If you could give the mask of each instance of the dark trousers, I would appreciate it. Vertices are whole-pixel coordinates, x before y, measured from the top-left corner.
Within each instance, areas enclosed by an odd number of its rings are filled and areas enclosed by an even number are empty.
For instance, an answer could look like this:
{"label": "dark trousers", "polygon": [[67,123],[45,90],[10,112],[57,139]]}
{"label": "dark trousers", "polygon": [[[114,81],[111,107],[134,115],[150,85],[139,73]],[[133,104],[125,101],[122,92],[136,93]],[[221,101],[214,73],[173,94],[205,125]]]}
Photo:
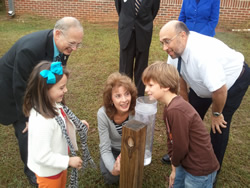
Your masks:
{"label": "dark trousers", "polygon": [[145,87],[141,79],[143,71],[147,67],[148,63],[149,52],[149,48],[146,50],[142,52],[139,51],[137,47],[135,35],[135,31],[134,33],[133,31],[129,42],[127,47],[124,49],[120,49],[120,56],[119,71],[120,73],[124,73],[127,75],[133,80],[133,78],[138,91],[138,96],[144,96]]}
{"label": "dark trousers", "polygon": [[13,126],[15,130],[15,134],[18,141],[19,149],[22,162],[23,160],[24,166],[24,173],[28,176],[34,175],[34,173],[29,169],[27,165],[28,155],[28,132],[22,133],[23,129],[27,126],[26,125],[27,118],[23,117],[13,123]]}
{"label": "dark trousers", "polygon": [[[222,113],[226,122],[227,122],[227,128],[221,128],[222,134],[217,133],[217,132],[214,134],[211,129],[210,133],[211,139],[211,140],[215,154],[220,164],[221,167],[223,165],[222,164],[227,145],[228,143],[230,126],[231,122],[234,112],[238,109],[245,94],[250,84],[250,69],[246,63],[244,63],[244,73],[238,78],[234,84],[228,91],[227,99],[224,107]],[[190,104],[194,107],[199,114],[203,120],[206,113],[212,102],[212,98],[201,98],[190,88],[189,96],[189,100]]]}
{"label": "dark trousers", "polygon": [[[100,169],[103,176],[106,184],[117,184],[119,181],[120,176],[116,176],[112,175],[109,171],[105,166],[104,162],[103,161],[101,156],[100,158]],[[115,159],[119,156],[120,153],[121,152],[112,148],[112,153]]]}

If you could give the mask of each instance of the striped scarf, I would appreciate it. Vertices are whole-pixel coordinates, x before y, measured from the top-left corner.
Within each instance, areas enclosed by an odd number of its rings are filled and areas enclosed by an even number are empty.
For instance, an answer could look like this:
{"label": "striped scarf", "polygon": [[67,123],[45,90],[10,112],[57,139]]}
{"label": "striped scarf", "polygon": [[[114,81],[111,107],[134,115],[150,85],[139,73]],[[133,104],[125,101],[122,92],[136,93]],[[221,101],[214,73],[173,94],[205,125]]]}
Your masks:
{"label": "striped scarf", "polygon": [[[86,125],[82,123],[68,107],[64,105],[62,105],[63,107],[63,111],[66,113],[67,117],[68,118],[73,122],[80,137],[81,144],[81,148],[83,152],[83,156],[82,154],[83,160],[83,165],[82,167],[83,173],[86,168],[88,164],[89,161],[91,165],[91,166],[95,168],[96,168],[96,166],[93,160],[90,155],[87,144],[87,135],[88,129]],[[64,122],[62,118],[59,115],[55,117],[55,119],[61,128],[62,132],[63,136],[64,135],[70,149],[70,151],[72,156],[77,156],[72,143],[67,132],[65,123]],[[73,168],[71,172],[70,182],[69,187],[72,188],[77,188],[78,186],[78,170],[75,168]]]}

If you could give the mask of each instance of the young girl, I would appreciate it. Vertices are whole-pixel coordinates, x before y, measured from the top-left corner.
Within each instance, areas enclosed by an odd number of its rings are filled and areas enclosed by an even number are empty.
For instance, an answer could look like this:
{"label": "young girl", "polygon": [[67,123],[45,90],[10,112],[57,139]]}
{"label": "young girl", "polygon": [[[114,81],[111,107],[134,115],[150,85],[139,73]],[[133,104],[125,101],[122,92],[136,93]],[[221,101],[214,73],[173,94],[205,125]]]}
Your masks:
{"label": "young girl", "polygon": [[100,152],[101,156],[100,161],[100,169],[106,183],[111,184],[118,183],[119,179],[120,169],[120,157],[119,157],[121,150],[122,126],[129,120],[134,118],[134,116],[137,93],[136,87],[132,81],[128,76],[115,72],[109,76],[105,85],[103,95],[103,101],[104,105],[99,109],[97,113],[98,123],[98,129],[100,141]]}
{"label": "young girl", "polygon": [[[66,86],[69,72],[61,66],[61,62],[52,62],[42,61],[33,70],[29,79],[24,99],[23,109],[25,116],[29,117],[28,134],[28,167],[36,174],[39,187],[60,188],[65,187],[67,179],[67,167],[73,167],[70,185],[78,187],[77,176],[77,169],[79,169],[86,166],[88,161],[93,162],[89,154],[86,142],[87,138],[88,123],[85,121],[80,121],[64,104],[63,98],[67,90]],[[83,161],[80,157],[76,156],[77,144],[76,145],[75,128],[79,132],[81,141],[82,149],[84,150]],[[73,156],[71,157],[68,156],[69,151]]]}

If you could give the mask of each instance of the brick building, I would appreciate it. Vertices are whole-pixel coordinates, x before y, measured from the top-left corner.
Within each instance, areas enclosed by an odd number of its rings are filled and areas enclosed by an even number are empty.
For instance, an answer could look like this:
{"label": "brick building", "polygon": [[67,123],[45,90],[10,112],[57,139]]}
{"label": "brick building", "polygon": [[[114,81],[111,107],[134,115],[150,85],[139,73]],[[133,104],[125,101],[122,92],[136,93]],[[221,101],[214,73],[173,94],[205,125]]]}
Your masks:
{"label": "brick building", "polygon": [[[12,0],[14,4],[15,14],[19,15],[24,14],[30,14],[37,15],[49,18],[58,18],[66,16],[73,16],[77,18],[82,20],[86,20],[90,22],[114,22],[118,21],[118,18],[114,3],[115,0]],[[241,28],[246,29],[250,29],[250,0],[221,0],[220,9],[220,15],[218,27],[220,28],[233,29],[239,29]],[[182,5],[182,0],[161,0],[161,6],[155,21],[156,24],[163,24],[170,20],[177,19]],[[8,3],[11,0],[5,0],[6,10],[8,10]]]}

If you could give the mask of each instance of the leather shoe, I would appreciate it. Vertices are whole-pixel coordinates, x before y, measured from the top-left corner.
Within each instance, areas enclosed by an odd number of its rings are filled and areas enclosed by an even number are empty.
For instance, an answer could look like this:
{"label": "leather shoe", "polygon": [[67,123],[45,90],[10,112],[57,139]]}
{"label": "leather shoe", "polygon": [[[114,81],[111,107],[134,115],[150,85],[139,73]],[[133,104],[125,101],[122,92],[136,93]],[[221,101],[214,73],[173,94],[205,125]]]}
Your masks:
{"label": "leather shoe", "polygon": [[162,160],[161,160],[163,164],[171,164],[171,161],[168,154],[165,154],[162,158]]}
{"label": "leather shoe", "polygon": [[33,174],[31,175],[26,175],[28,179],[30,184],[33,186],[34,186],[38,187],[37,180],[36,176]]}

